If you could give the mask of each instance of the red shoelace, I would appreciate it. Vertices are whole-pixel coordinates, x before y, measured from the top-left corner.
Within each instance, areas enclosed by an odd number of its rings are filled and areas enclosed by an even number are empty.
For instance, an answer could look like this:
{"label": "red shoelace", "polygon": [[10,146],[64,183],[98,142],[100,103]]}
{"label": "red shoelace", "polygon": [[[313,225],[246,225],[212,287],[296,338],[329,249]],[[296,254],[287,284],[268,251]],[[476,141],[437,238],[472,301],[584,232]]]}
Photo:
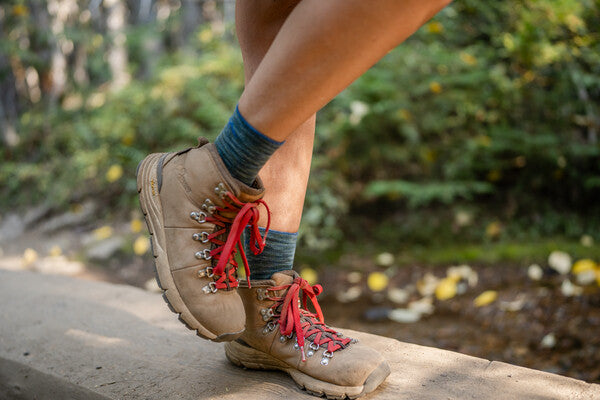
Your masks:
{"label": "red shoelace", "polygon": [[[210,256],[218,261],[213,269],[213,274],[219,278],[215,282],[215,289],[227,289],[237,287],[236,271],[238,267],[235,257],[238,246],[244,266],[249,287],[250,285],[250,270],[244,250],[241,236],[246,226],[250,225],[250,249],[255,254],[261,253],[265,246],[270,224],[270,211],[266,203],[261,199],[247,203],[242,202],[229,191],[224,194],[224,207],[215,206],[216,212],[206,217],[206,222],[213,223],[221,228],[207,236],[208,240],[217,246],[210,251]],[[260,215],[259,208],[262,203],[267,210],[267,223],[264,236],[261,236],[258,227],[258,223]],[[236,213],[234,218],[225,217],[222,213]],[[226,241],[220,240],[219,236],[227,234]],[[226,266],[231,263],[231,267]]]}
{"label": "red shoelace", "polygon": [[[321,285],[312,286],[305,280],[300,277],[296,277],[292,284],[272,287],[267,291],[274,291],[287,290],[284,297],[267,297],[276,302],[272,307],[274,317],[279,317],[280,334],[288,336],[295,332],[302,357],[302,361],[307,361],[304,349],[305,339],[310,339],[317,347],[326,346],[326,350],[331,354],[335,351],[346,347],[353,340],[349,338],[341,338],[339,333],[325,325],[323,314],[316,298],[322,291]],[[308,311],[307,300],[310,300],[317,314]],[[300,302],[300,291],[302,291],[302,302]]]}

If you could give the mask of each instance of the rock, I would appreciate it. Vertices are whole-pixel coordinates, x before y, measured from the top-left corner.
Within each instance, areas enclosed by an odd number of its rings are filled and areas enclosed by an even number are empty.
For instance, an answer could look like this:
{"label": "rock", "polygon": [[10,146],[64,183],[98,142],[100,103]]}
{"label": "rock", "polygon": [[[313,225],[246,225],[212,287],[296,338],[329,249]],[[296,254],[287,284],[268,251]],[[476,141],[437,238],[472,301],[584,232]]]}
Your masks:
{"label": "rock", "polygon": [[74,211],[70,211],[41,222],[37,228],[41,232],[52,232],[67,227],[78,225],[80,225],[91,218],[96,210],[96,204],[91,201],[87,201]]}
{"label": "rock", "polygon": [[415,310],[401,308],[397,308],[389,312],[388,317],[390,320],[401,323],[413,323],[419,321],[421,317],[421,313]]}
{"label": "rock", "polygon": [[362,289],[358,286],[353,286],[345,290],[340,291],[336,294],[336,298],[339,302],[344,303],[350,302],[354,301],[358,299],[362,293]]}
{"label": "rock", "polygon": [[94,260],[104,261],[112,257],[119,249],[123,247],[125,243],[125,238],[118,236],[114,236],[92,244],[87,250],[86,254],[89,259]]}
{"label": "rock", "polygon": [[12,213],[7,215],[2,218],[2,222],[0,225],[0,243],[13,239],[19,236],[23,233],[25,229],[25,225],[23,219],[17,214]]}

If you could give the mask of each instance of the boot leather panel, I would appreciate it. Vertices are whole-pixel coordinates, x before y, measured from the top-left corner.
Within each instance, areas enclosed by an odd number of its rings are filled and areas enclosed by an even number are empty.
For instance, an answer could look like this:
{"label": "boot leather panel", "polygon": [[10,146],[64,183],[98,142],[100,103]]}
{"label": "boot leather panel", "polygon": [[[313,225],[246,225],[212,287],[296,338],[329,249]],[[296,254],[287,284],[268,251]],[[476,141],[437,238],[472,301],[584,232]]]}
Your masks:
{"label": "boot leather panel", "polygon": [[233,291],[220,290],[216,293],[205,293],[201,290],[213,280],[210,278],[199,278],[197,274],[201,267],[190,267],[174,271],[172,273],[177,289],[186,302],[188,309],[197,320],[201,321],[205,321],[204,326],[209,330],[216,333],[220,333],[224,332],[228,333],[241,332],[244,328],[244,314],[242,302],[237,293]]}

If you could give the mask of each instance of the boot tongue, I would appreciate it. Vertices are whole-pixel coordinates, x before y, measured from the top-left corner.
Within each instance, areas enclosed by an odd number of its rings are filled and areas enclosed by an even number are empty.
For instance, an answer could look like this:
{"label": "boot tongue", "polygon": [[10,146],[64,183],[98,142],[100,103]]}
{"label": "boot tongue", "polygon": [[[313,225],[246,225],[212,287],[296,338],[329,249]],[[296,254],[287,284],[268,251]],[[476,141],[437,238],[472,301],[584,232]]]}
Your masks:
{"label": "boot tongue", "polygon": [[294,279],[299,276],[295,271],[291,270],[286,270],[288,271],[284,271],[278,272],[272,275],[271,280],[275,282],[275,286],[291,285],[292,284]]}

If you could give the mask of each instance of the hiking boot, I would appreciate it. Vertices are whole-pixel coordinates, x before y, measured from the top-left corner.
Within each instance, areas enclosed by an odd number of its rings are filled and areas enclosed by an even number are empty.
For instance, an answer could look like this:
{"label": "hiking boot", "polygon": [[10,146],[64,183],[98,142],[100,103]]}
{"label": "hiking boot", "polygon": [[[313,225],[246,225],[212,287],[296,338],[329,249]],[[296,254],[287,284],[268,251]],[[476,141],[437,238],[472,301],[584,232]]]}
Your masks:
{"label": "hiking boot", "polygon": [[140,195],[140,202],[151,236],[152,252],[154,257],[158,284],[164,291],[163,296],[173,312],[179,313],[180,320],[201,337],[215,341],[233,340],[244,331],[245,323],[244,309],[237,289],[238,283],[236,270],[238,266],[235,260],[236,246],[240,250],[248,278],[250,274],[240,238],[246,225],[251,225],[251,250],[257,254],[264,248],[264,240],[258,231],[259,205],[265,203],[261,199],[264,189],[258,177],[252,188],[232,177],[223,163],[214,145],[201,138],[197,147],[174,153],[157,153],[149,155],[139,164],[137,174],[137,188]]}
{"label": "hiking boot", "polygon": [[[274,273],[270,280],[251,281],[251,289],[245,282],[241,282],[239,290],[246,310],[246,330],[239,339],[225,344],[226,357],[235,365],[254,369],[272,369],[286,371],[298,385],[312,394],[332,399],[357,398],[376,389],[391,372],[387,363],[379,353],[353,339],[345,337],[340,333],[324,324],[322,312],[315,298],[322,290],[320,285],[312,286],[292,271]],[[307,312],[307,299],[311,300],[316,313]]]}

